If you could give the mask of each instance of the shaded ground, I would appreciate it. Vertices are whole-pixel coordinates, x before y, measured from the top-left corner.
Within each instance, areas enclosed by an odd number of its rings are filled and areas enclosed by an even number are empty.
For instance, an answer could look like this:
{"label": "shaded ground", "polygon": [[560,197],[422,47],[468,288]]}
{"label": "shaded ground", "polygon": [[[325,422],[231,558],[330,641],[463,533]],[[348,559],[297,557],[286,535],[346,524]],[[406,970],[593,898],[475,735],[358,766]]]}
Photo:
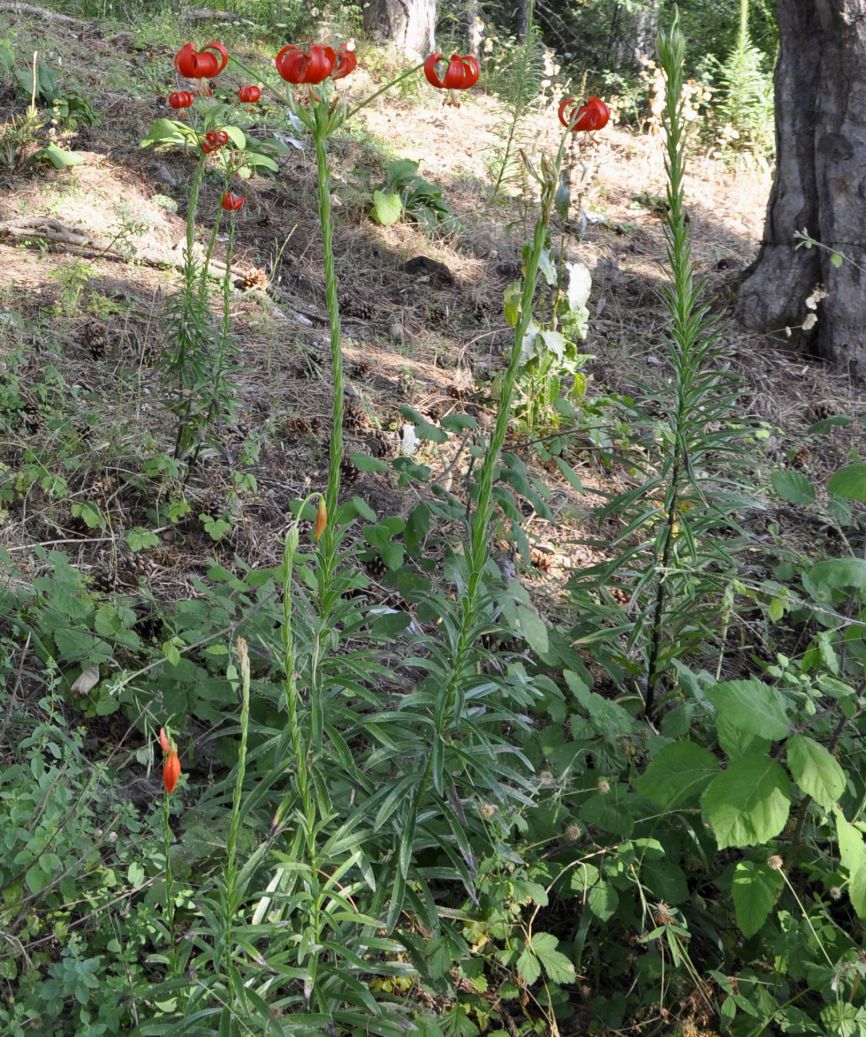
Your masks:
{"label": "shaded ground", "polygon": [[[62,63],[63,83],[92,98],[100,120],[56,136],[83,161],[63,172],[33,163],[0,171],[0,222],[52,219],[111,248],[73,247],[33,238],[0,238],[2,317],[0,352],[17,385],[24,422],[11,429],[3,448],[6,514],[0,541],[24,565],[34,544],[62,543],[100,585],[134,588],[144,576],[158,598],[190,593],[189,577],[206,569],[214,556],[260,564],[276,559],[290,501],[323,481],[330,398],[326,324],[313,164],[307,150],[290,150],[276,179],[255,178],[241,186],[248,203],[238,216],[239,287],[232,306],[238,355],[239,417],[186,481],[155,478],[147,462],[172,449],[161,393],[166,299],[178,286],[177,248],[182,239],[190,159],[137,147],[153,118],[167,116],[172,47],[141,35],[20,17],[1,29],[23,56],[35,49]],[[501,102],[484,95],[472,96],[459,110],[443,107],[439,96],[425,88],[379,101],[333,142],[337,258],[350,384],[349,449],[380,456],[397,452],[401,403],[435,421],[458,409],[478,415],[482,426],[493,410],[488,386],[510,341],[502,309],[503,290],[519,273],[519,248],[533,210],[526,195],[492,201],[489,183],[505,119]],[[574,180],[594,170],[582,202],[590,218],[579,241],[571,225],[566,249],[594,272],[589,339],[590,398],[609,391],[630,394],[664,373],[663,232],[664,171],[661,139],[612,128],[574,165]],[[815,459],[800,440],[809,424],[833,414],[859,414],[857,393],[843,375],[787,354],[766,340],[742,334],[723,316],[733,277],[756,250],[769,185],[765,175],[696,156],[691,162],[688,201],[695,256],[722,320],[729,363],[743,376],[742,411],[768,422],[773,457],[802,468],[829,471],[843,456],[830,434],[823,456]],[[589,493],[580,498],[555,470],[545,472],[555,524],[532,518],[529,537],[543,549],[542,568],[558,576],[595,558],[579,541],[593,490],[617,486],[617,475],[599,467],[578,433],[568,454]],[[442,186],[457,221],[432,238],[408,221],[384,229],[370,221],[364,171],[375,187],[389,157],[417,158],[422,175]],[[184,493],[193,505],[187,520],[158,528],[159,546],[133,555],[124,548],[124,531],[155,525],[154,495]],[[376,507],[400,510],[400,494],[382,475],[350,473],[349,490]],[[535,114],[521,130],[521,140],[554,149],[559,127],[551,111]],[[224,187],[220,177],[207,177],[200,205],[203,239]],[[435,473],[445,473],[460,444],[457,437],[422,454]],[[241,118],[253,136],[266,136],[277,112],[272,107]],[[25,473],[32,464],[64,467],[62,489]],[[198,514],[224,517],[232,528],[216,543],[204,532]],[[26,102],[7,87],[0,112],[7,129]],[[345,84],[351,99],[362,97],[374,84],[363,70]],[[79,513],[87,501],[97,505],[103,521],[91,526]],[[445,274],[411,263],[421,255],[445,265]]]}

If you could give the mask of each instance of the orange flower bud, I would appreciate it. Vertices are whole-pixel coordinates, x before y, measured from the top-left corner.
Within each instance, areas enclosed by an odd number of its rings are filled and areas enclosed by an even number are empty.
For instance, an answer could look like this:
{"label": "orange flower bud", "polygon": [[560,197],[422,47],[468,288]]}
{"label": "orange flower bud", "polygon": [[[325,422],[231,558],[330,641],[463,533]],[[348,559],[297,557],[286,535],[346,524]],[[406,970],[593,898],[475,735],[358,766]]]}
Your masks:
{"label": "orange flower bud", "polygon": [[173,741],[167,734],[164,728],[159,729],[159,742],[161,747],[166,755],[163,770],[163,780],[166,793],[172,794],[181,773],[181,766],[178,753]]}
{"label": "orange flower bud", "polygon": [[174,751],[170,751],[167,756],[164,764],[163,773],[164,786],[167,794],[172,794],[181,773],[181,766],[178,754]]}
{"label": "orange flower bud", "polygon": [[317,510],[313,534],[314,540],[318,541],[324,532],[327,525],[328,517],[327,509],[324,498],[320,497]]}

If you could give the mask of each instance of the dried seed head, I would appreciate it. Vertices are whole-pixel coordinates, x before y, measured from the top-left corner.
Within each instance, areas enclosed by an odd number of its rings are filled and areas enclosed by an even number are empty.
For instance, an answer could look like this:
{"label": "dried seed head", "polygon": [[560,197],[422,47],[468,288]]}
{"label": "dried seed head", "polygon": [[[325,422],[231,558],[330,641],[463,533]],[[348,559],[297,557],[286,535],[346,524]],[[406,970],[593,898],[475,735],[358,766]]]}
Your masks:
{"label": "dried seed head", "polygon": [[777,855],[772,855],[766,862],[768,867],[775,871],[781,871],[783,868],[784,862],[781,856]]}
{"label": "dried seed head", "polygon": [[598,794],[605,795],[609,794],[610,790],[610,783],[605,779],[603,778],[598,780],[597,787]]}
{"label": "dried seed head", "polygon": [[565,835],[569,842],[577,842],[582,838],[583,830],[579,824],[573,822],[568,824],[565,830]]}
{"label": "dried seed head", "polygon": [[495,807],[489,803],[482,803],[479,807],[479,812],[483,818],[488,819],[492,818],[496,812]]}

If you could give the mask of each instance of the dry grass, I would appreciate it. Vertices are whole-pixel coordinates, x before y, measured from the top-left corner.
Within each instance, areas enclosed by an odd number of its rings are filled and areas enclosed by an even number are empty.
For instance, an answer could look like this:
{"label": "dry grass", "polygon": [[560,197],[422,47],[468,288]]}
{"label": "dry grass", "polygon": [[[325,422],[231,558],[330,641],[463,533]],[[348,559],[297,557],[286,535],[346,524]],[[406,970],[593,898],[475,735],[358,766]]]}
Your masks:
{"label": "dry grass", "polygon": [[[186,489],[197,512],[233,511],[233,531],[219,543],[209,542],[194,517],[160,533],[160,548],[132,558],[123,548],[122,530],[148,523],[148,494],[135,486],[144,442],[153,450],[169,446],[155,360],[163,347],[163,300],[178,284],[178,274],[90,253],[80,258],[52,248],[0,242],[4,320],[0,335],[0,356],[24,352],[23,392],[34,393],[48,362],[80,393],[82,408],[99,409],[104,435],[92,430],[90,459],[70,480],[70,498],[58,504],[35,488],[9,506],[0,541],[23,565],[33,544],[60,541],[99,583],[132,589],[144,574],[154,595],[166,598],[192,592],[191,581],[215,559],[266,564],[276,559],[290,501],[324,478],[330,396],[320,242],[314,204],[314,173],[308,156],[297,151],[284,160],[278,180],[255,179],[242,187],[248,203],[238,218],[238,246],[243,268],[263,270],[269,293],[238,292],[233,309],[241,370],[236,379],[242,406],[237,427],[223,430],[221,447],[193,472]],[[502,311],[502,291],[517,275],[527,199],[490,203],[488,168],[502,118],[500,102],[481,95],[451,110],[430,90],[411,103],[383,100],[358,117],[373,145],[352,134],[332,146],[339,223],[336,244],[351,391],[367,425],[349,433],[349,449],[381,454],[396,450],[400,404],[410,404],[433,420],[460,409],[488,418],[492,403],[485,387],[510,343]],[[656,204],[665,191],[661,140],[611,128],[584,162],[597,170],[583,201],[592,217],[581,240],[569,237],[568,252],[593,270],[590,391],[631,393],[664,373],[665,313],[660,297],[666,248]],[[824,437],[825,450],[801,450],[808,425],[830,413],[859,417],[863,402],[844,374],[791,355],[766,340],[743,334],[726,317],[733,275],[750,261],[760,234],[769,183],[765,171],[731,170],[717,159],[693,158],[687,198],[696,258],[723,323],[729,364],[742,376],[742,415],[770,423],[775,457],[820,479],[844,458],[852,430]],[[33,168],[0,174],[0,220],[40,213],[127,245],[170,250],[183,236],[183,206],[189,159],[139,150],[136,143],[152,118],[166,114],[164,100],[134,101],[110,89],[95,94],[103,121],[73,140],[85,162],[62,173]],[[598,560],[580,541],[594,491],[610,492],[619,477],[597,466],[592,450],[578,443],[571,457],[588,492],[579,496],[554,470],[545,471],[555,523],[529,519],[529,538],[539,545],[536,577],[553,594],[568,570]],[[383,159],[397,155],[420,160],[422,175],[442,185],[459,222],[436,240],[408,221],[382,229],[368,219],[356,168],[380,171]],[[98,83],[116,64],[118,41],[51,26],[54,42],[81,83]],[[398,511],[410,502],[378,476],[364,475],[348,490],[384,511]],[[62,312],[63,270],[82,258],[92,271],[75,312]],[[71,502],[96,499],[111,517],[111,527],[97,536],[70,519]],[[231,485],[245,441],[253,437],[262,451],[250,468],[259,489],[237,497]],[[3,446],[5,462],[19,463],[28,440],[63,438],[39,428],[14,432]],[[540,148],[553,146],[558,129],[551,111],[534,114],[527,131]],[[419,255],[436,260],[451,271],[448,281],[415,272],[406,263]],[[200,209],[205,225],[224,188],[215,176],[206,182]],[[424,453],[434,472],[447,471],[457,445],[453,443]],[[100,297],[118,304],[108,315],[93,316]],[[0,99],[0,122],[12,116],[17,102]],[[348,88],[358,96],[366,85],[361,75]],[[166,195],[178,202],[177,214],[166,209]],[[26,36],[25,18],[15,29]]]}

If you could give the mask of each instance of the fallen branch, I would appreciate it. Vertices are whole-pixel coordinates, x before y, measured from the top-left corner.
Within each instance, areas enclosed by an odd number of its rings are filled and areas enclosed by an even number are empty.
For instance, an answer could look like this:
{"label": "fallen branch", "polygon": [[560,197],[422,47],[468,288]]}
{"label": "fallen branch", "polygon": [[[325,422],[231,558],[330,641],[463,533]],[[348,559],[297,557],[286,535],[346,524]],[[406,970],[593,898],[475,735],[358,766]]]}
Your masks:
{"label": "fallen branch", "polygon": [[27,3],[22,3],[15,0],[0,0],[0,11],[8,11],[18,14],[28,14],[37,16],[47,20],[77,26],[83,28],[93,28],[91,23],[66,15],[55,12]]}
{"label": "fallen branch", "polygon": [[[125,255],[112,248],[113,239],[107,242],[81,229],[69,227],[51,216],[35,215],[0,221],[0,242],[7,238],[18,241],[32,238],[50,242],[88,258],[102,258],[123,263],[138,263],[152,268],[184,270],[185,265],[185,241],[180,241],[172,249],[139,249],[134,256]],[[296,322],[309,327],[315,322],[324,323],[325,317],[314,308],[279,291],[280,303],[291,306],[296,311],[292,316]],[[225,264],[212,257],[208,266],[208,276],[217,281],[223,280],[226,269]],[[254,269],[243,270],[235,267],[233,271],[239,280],[253,277]],[[258,294],[273,307],[276,303],[263,291]]]}

